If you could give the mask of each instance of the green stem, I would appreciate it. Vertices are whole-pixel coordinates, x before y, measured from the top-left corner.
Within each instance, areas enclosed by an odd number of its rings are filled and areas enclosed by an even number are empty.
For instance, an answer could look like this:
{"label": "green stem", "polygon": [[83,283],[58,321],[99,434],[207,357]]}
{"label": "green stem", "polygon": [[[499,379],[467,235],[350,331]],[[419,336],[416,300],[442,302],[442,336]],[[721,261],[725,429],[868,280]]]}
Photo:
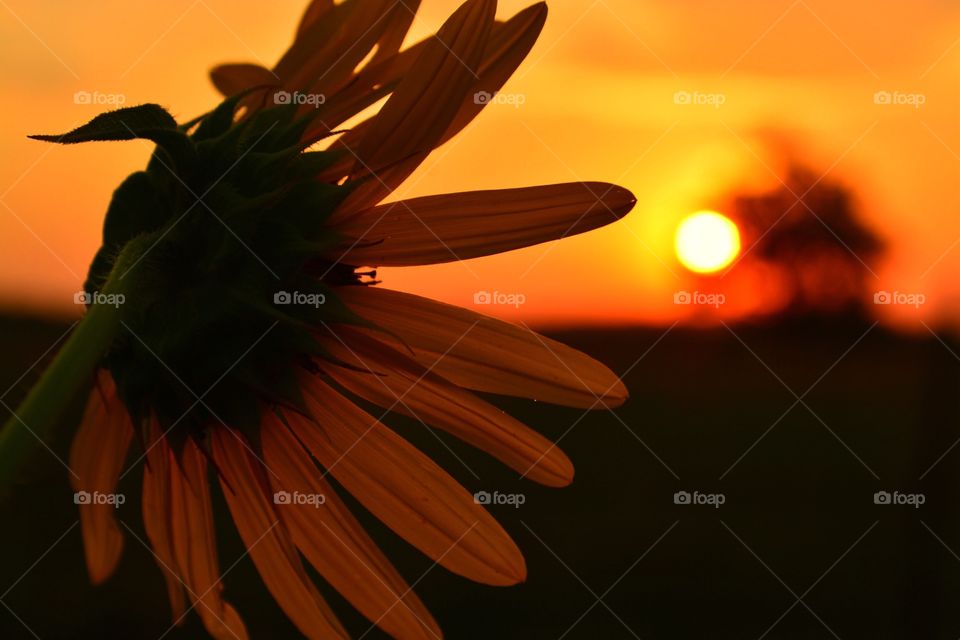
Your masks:
{"label": "green stem", "polygon": [[121,307],[126,291],[134,289],[134,285],[116,274],[125,274],[137,263],[147,239],[139,238],[128,243],[120,255],[110,276],[102,289],[101,294],[119,296],[112,301],[121,304],[103,304],[95,300],[51,363],[0,432],[0,493],[7,490],[32,449],[47,439],[64,420],[66,413],[81,392],[88,388],[97,369],[121,328]]}
{"label": "green stem", "polygon": [[0,491],[8,487],[33,448],[47,439],[64,418],[64,414],[81,391],[90,384],[93,374],[113,340],[120,325],[119,307],[103,304],[92,304],[55,358],[0,432]]}

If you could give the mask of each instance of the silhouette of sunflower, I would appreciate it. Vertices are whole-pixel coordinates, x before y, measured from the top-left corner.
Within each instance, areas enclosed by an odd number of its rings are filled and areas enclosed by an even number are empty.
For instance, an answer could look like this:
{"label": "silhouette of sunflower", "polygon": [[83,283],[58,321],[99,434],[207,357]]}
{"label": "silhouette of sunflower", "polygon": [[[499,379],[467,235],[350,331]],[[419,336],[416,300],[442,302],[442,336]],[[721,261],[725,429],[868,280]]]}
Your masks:
{"label": "silhouette of sunflower", "polygon": [[[451,572],[490,585],[511,585],[526,579],[524,557],[504,530],[461,484],[356,402],[404,413],[457,436],[540,484],[560,487],[572,482],[573,465],[553,443],[478,397],[471,390],[524,397],[586,409],[618,406],[628,395],[615,374],[586,355],[521,327],[424,298],[380,288],[370,267],[428,264],[495,254],[587,231],[625,216],[636,201],[626,189],[598,182],[442,195],[381,204],[431,152],[470,123],[530,51],[546,19],[546,4],[535,4],[504,23],[495,20],[496,0],[467,0],[430,39],[399,50],[419,4],[417,0],[315,0],[309,5],[293,44],[273,70],[249,64],[221,65],[211,75],[227,99],[211,113],[181,126],[157,104],[107,112],[68,134],[36,138],[63,143],[142,138],[158,145],[146,170],[132,175],[117,189],[106,216],[103,243],[84,286],[88,313],[0,438],[2,468],[23,445],[23,425],[42,433],[64,415],[48,398],[90,394],[70,455],[74,490],[100,496],[114,492],[135,438],[145,458],[142,507],[146,533],[166,580],[176,624],[194,608],[212,637],[247,638],[244,622],[223,596],[208,476],[219,482],[237,529],[267,588],[296,627],[310,639],[348,636],[306,572],[302,557],[361,613],[395,638],[441,637],[435,620],[340,500],[327,475],[400,536]],[[120,558],[124,537],[113,506],[93,499],[79,506],[89,577],[96,584],[110,576]],[[340,124],[389,95],[380,111],[317,151]]]}

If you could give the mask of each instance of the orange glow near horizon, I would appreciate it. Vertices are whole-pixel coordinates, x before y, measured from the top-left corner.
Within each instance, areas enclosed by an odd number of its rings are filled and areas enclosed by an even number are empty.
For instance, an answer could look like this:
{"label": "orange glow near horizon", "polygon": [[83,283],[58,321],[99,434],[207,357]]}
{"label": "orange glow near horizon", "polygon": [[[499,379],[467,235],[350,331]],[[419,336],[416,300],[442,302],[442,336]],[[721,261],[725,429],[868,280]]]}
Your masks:
{"label": "orange glow near horizon", "polygon": [[[733,195],[776,189],[784,178],[784,150],[850,191],[864,219],[889,245],[883,263],[866,265],[872,290],[925,294],[922,308],[893,305],[869,308],[880,317],[925,332],[921,324],[960,322],[960,192],[959,47],[960,5],[933,0],[904,3],[767,2],[708,0],[692,5],[661,0],[581,3],[554,0],[540,42],[502,91],[508,98],[492,104],[460,135],[432,154],[392,199],[450,192],[604,180],[627,187],[639,198],[634,212],[619,222],[590,233],[489,258],[434,266],[381,269],[383,284],[494,315],[542,324],[613,323],[669,324],[687,312],[673,303],[673,294],[698,284],[675,254],[674,236],[685,212],[725,208]],[[0,9],[0,31],[8,61],[1,89],[5,112],[0,124],[0,308],[75,315],[82,310],[72,303],[99,243],[103,216],[114,188],[148,159],[149,145],[133,142],[56,147],[25,139],[27,134],[65,131],[116,105],[158,102],[183,122],[210,109],[218,99],[205,74],[215,63],[248,61],[272,66],[290,42],[306,0],[273,4],[241,0],[173,0],[130,7],[126,0],[71,3],[7,0]],[[741,287],[721,312],[745,314],[775,298],[740,269],[745,260],[714,279],[717,286]],[[424,0],[408,41],[417,41],[438,28],[460,0]],[[478,290],[522,295],[525,304],[470,306]],[[534,0],[499,0],[498,19],[509,18]],[[743,256],[755,257],[751,241],[766,230],[743,230]]]}

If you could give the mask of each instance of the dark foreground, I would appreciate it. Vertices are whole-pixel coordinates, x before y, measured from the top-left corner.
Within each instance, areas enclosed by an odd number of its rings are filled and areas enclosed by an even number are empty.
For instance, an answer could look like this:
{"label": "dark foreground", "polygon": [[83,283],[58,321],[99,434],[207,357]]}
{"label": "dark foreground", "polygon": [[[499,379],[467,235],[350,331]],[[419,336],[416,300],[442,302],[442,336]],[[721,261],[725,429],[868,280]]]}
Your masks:
{"label": "dark foreground", "polygon": [[[470,489],[523,495],[524,505],[490,507],[526,553],[529,582],[507,590],[473,585],[432,565],[367,516],[371,530],[435,614],[449,638],[643,638],[958,638],[960,623],[960,447],[950,449],[960,437],[960,361],[937,339],[908,338],[858,324],[800,329],[736,327],[732,330],[644,329],[564,332],[556,336],[589,352],[625,376],[633,398],[614,413],[589,413],[514,400],[497,403],[560,442],[578,468],[575,484],[561,491],[539,487],[447,436],[440,441],[418,424],[396,419],[398,429],[444,465]],[[117,575],[96,589],[87,584],[75,508],[65,469],[49,453],[38,451],[17,492],[1,501],[0,638],[204,638],[196,615],[172,631],[163,581],[150,553],[131,534]],[[225,576],[227,595],[244,617],[254,639],[298,637],[258,580],[252,564],[244,558]],[[11,320],[0,322],[0,389],[9,387],[62,332],[63,326]],[[221,568],[227,570],[244,552],[218,497]],[[139,511],[139,473],[129,475],[120,490],[132,498],[117,515],[143,540]],[[334,594],[320,586],[355,637],[383,637]],[[875,493],[886,491],[895,500],[924,504],[875,504]],[[675,494],[685,490],[692,500],[723,504],[675,504]],[[13,406],[34,373],[3,399]],[[69,443],[65,436],[50,445],[64,459]]]}

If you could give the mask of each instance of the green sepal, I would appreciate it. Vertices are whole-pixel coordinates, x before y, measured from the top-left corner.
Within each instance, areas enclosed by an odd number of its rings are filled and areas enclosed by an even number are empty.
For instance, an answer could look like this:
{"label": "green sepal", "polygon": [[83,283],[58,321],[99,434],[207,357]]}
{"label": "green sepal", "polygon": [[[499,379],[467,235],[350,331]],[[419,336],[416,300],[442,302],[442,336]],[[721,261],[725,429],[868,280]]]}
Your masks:
{"label": "green sepal", "polygon": [[230,97],[226,99],[212,111],[201,117],[199,125],[191,137],[196,141],[200,141],[215,138],[224,134],[233,126],[237,107],[240,101],[249,94],[249,90]]}
{"label": "green sepal", "polygon": [[172,207],[167,190],[160,184],[157,175],[142,171],[129,175],[115,191],[106,214],[103,230],[103,245],[119,247],[137,235],[158,229],[169,219]]}

